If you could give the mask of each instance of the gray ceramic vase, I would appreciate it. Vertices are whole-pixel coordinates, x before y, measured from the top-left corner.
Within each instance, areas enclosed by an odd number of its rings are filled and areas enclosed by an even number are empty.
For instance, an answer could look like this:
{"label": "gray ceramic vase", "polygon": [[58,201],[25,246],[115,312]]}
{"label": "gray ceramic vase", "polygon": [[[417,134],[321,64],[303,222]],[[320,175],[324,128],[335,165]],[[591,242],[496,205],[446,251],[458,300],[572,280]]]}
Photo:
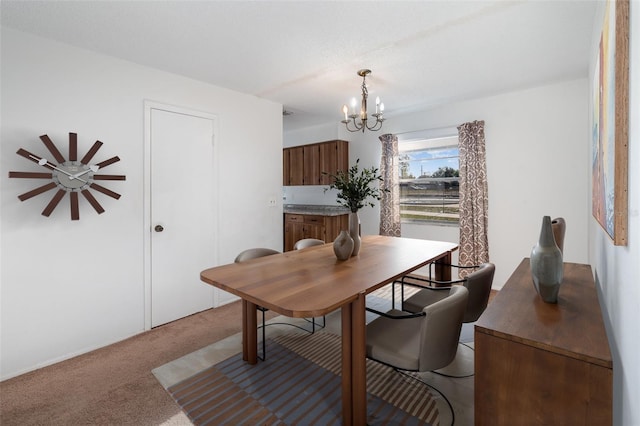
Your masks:
{"label": "gray ceramic vase", "polygon": [[360,225],[360,221],[359,216],[357,212],[350,212],[349,215],[349,234],[354,242],[354,246],[353,251],[351,255],[353,256],[357,256],[359,252],[361,246]]}
{"label": "gray ceramic vase", "polygon": [[353,250],[354,245],[354,241],[346,230],[342,230],[336,239],[334,240],[333,245],[334,252],[336,256],[339,260],[346,260],[350,258]]}
{"label": "gray ceramic vase", "polygon": [[556,244],[553,233],[550,216],[544,216],[543,219],[538,243],[534,246],[531,253],[530,262],[531,271],[534,287],[545,303],[557,303],[559,289],[563,279],[563,262],[562,253]]}

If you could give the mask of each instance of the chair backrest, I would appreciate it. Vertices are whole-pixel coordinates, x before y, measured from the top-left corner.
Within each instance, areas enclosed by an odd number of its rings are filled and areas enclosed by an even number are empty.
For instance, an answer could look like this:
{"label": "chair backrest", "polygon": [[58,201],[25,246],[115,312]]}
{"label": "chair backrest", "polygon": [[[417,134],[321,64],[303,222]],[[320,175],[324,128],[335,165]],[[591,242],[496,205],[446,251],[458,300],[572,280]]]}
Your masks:
{"label": "chair backrest", "polygon": [[266,256],[280,253],[280,252],[272,249],[266,248],[253,248],[242,251],[238,254],[234,261],[235,263],[239,263],[245,261],[257,258]]}
{"label": "chair backrest", "polygon": [[456,355],[463,319],[468,297],[468,290],[463,286],[453,286],[447,297],[424,308],[425,315],[421,327],[419,363],[419,371],[430,371],[445,367],[451,363]]}
{"label": "chair backrest", "polygon": [[552,220],[552,229],[554,236],[555,241],[557,245],[561,252],[563,252],[563,247],[566,228],[566,223],[564,218],[560,217]]}
{"label": "chair backrest", "polygon": [[468,303],[463,322],[466,323],[478,321],[477,320],[487,307],[492,285],[495,269],[494,263],[483,263],[473,272],[467,276],[464,285],[469,291]]}
{"label": "chair backrest", "polygon": [[298,250],[313,246],[324,245],[325,241],[318,239],[308,238],[306,239],[302,239],[297,241],[294,246],[293,248],[294,250]]}

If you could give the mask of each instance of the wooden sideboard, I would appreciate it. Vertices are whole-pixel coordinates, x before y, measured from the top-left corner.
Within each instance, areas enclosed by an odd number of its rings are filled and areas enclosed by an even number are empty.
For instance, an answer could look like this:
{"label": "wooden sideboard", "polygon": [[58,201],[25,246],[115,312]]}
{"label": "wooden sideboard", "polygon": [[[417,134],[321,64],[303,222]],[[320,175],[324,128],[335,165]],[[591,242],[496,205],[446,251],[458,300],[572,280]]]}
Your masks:
{"label": "wooden sideboard", "polygon": [[475,425],[610,425],[612,421],[612,388],[613,368],[609,345],[590,265],[564,263],[564,277],[557,304],[546,304],[536,292],[531,279],[529,259],[525,258],[516,269],[503,288],[494,298],[475,326],[475,398]]}

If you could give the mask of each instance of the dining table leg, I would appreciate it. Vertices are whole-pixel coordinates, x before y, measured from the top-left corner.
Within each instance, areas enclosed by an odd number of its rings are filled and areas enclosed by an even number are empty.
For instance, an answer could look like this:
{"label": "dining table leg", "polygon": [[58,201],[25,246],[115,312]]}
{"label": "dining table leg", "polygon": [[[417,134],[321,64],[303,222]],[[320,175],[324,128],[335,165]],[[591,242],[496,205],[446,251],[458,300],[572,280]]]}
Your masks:
{"label": "dining table leg", "polygon": [[243,318],[242,325],[242,336],[243,360],[246,361],[250,364],[257,364],[257,307],[255,304],[243,299],[242,304],[242,314]]}
{"label": "dining table leg", "polygon": [[342,413],[344,425],[366,425],[367,414],[366,401],[366,335],[365,312],[365,294],[361,293],[353,302],[342,307]]}
{"label": "dining table leg", "polygon": [[351,325],[353,304],[350,303],[342,307],[341,311],[342,343],[342,416],[343,420],[342,425],[349,426],[353,424],[352,403],[352,340],[351,335],[352,329]]}
{"label": "dining table leg", "polygon": [[450,281],[452,276],[451,272],[452,256],[451,250],[447,252],[433,263],[435,267],[435,273],[433,279],[440,281]]}

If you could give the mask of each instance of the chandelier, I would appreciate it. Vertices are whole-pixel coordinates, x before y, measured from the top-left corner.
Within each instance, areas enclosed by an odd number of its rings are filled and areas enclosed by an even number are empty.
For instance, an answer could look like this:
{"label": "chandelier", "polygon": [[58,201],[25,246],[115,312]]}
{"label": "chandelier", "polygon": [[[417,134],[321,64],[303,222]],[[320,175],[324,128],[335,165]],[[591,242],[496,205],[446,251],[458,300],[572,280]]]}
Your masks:
{"label": "chandelier", "polygon": [[[384,109],[384,104],[380,102],[380,98],[376,96],[376,110],[374,114],[370,114],[376,119],[371,125],[368,122],[367,107],[368,90],[366,84],[366,76],[370,74],[372,70],[366,69],[361,69],[356,73],[363,78],[361,89],[362,89],[362,97],[360,110],[359,114],[356,114],[356,108],[357,102],[355,96],[351,101],[351,114],[346,104],[342,106],[342,111],[344,114],[344,118],[341,122],[345,124],[348,131],[353,132],[361,131],[364,132],[366,128],[371,131],[377,131],[381,129],[382,123],[385,119],[382,117]],[[353,128],[349,126],[353,124]],[[360,120],[356,121],[357,117]]]}

